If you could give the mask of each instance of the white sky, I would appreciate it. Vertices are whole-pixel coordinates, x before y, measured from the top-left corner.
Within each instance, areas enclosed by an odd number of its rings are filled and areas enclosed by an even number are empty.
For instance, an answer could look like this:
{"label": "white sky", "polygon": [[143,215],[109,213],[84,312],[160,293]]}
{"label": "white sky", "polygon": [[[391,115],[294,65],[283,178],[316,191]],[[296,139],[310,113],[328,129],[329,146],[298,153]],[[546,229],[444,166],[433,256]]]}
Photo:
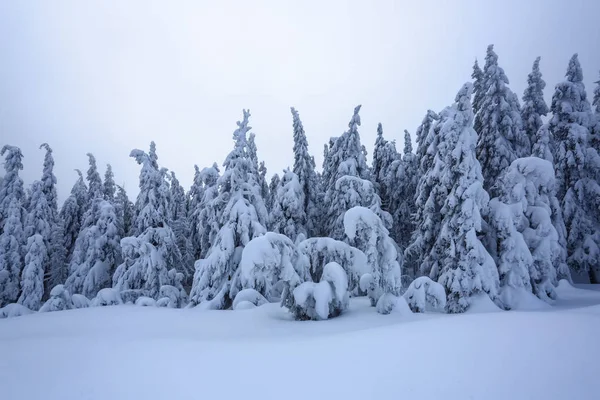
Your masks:
{"label": "white sky", "polygon": [[0,1],[0,144],[20,145],[25,156],[23,176],[27,184],[40,177],[44,152],[37,147],[47,141],[54,149],[60,201],[64,200],[76,178],[73,168],[87,169],[87,152],[95,153],[102,175],[106,163],[112,164],[117,183],[124,183],[132,199],[137,192],[139,166],[127,156],[132,148],[147,149],[151,139],[156,141],[160,164],[175,171],[186,190],[192,181],[194,163],[202,167],[222,162],[233,145],[231,137],[244,108],[250,108],[260,158],[266,162],[270,175],[293,163],[290,105],[299,109],[312,152],[320,168],[324,143],[345,131],[355,105],[363,104],[361,138],[371,153],[378,121],[383,123],[385,137],[397,140],[398,149],[402,148],[404,128],[413,133],[428,108],[438,111],[452,102],[460,86],[469,79],[476,56],[482,66],[487,44],[493,43],[513,89],[521,97],[532,62],[539,54],[549,102],[555,84],[563,78],[570,55],[579,53],[590,98],[600,67],[600,24],[600,2],[592,0],[426,1],[105,1]]}

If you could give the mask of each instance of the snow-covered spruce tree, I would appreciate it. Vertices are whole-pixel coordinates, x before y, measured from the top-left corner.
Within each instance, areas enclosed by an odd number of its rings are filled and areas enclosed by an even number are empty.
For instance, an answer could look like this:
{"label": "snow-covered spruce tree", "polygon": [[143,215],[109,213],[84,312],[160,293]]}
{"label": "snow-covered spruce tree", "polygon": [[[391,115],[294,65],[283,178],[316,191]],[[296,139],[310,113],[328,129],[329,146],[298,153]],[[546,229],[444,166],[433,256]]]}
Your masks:
{"label": "snow-covered spruce tree", "polygon": [[593,128],[591,131],[590,145],[596,150],[596,152],[600,153],[600,80],[595,82],[596,86],[594,90],[593,100],[592,101],[593,111],[595,119],[595,123]]}
{"label": "snow-covered spruce tree", "polygon": [[388,142],[383,136],[383,131],[382,124],[380,122],[377,129],[377,137],[375,143],[373,154],[372,173],[377,193],[381,199],[383,209],[392,213],[390,206],[392,193],[393,191],[388,178],[389,169],[392,163],[400,159],[393,142]]}
{"label": "snow-covered spruce tree", "polygon": [[132,224],[134,209],[134,205],[129,199],[127,194],[125,190],[121,185],[117,185],[117,190],[115,198],[115,209],[121,230],[119,236],[124,237],[128,236]]}
{"label": "snow-covered spruce tree", "polygon": [[523,132],[518,98],[508,87],[509,82],[503,70],[498,64],[498,57],[490,44],[487,50],[483,81],[481,88],[483,95],[481,99],[480,109],[475,118],[475,126],[478,130],[479,138],[477,145],[477,158],[481,165],[484,181],[484,188],[489,191],[493,186],[502,172],[509,166],[512,161],[520,156],[529,156],[531,152],[531,145],[528,138]]}
{"label": "snow-covered spruce tree", "polygon": [[588,274],[591,282],[597,282],[596,271],[600,262],[600,227],[599,202],[600,188],[598,184],[598,172],[600,168],[600,158],[597,152],[589,143],[589,133],[596,121],[588,101],[583,82],[583,74],[576,54],[570,59],[565,81],[558,84],[553,95],[551,108],[552,116],[549,122],[549,128],[556,142],[554,156],[557,184],[557,197],[561,201],[567,236],[568,264],[575,272]]}
{"label": "snow-covered spruce tree", "polygon": [[390,203],[389,210],[392,216],[393,222],[393,226],[390,232],[392,237],[403,250],[409,245],[411,237],[416,228],[414,216],[417,211],[415,203],[415,195],[419,179],[419,161],[416,156],[412,153],[412,147],[411,138],[409,132],[405,130],[405,141],[403,157],[393,162],[387,174],[388,186],[393,189],[390,194]]}
{"label": "snow-covered spruce tree", "polygon": [[89,166],[86,178],[88,182],[88,198],[90,202],[87,207],[91,207],[91,203],[94,199],[99,197],[103,197],[104,189],[100,175],[97,168],[96,160],[94,155],[88,152]]}
{"label": "snow-covered spruce tree", "polygon": [[[44,184],[39,181],[35,181],[32,186],[28,212],[24,224],[24,233],[26,238],[30,238],[37,235],[39,237],[34,240],[28,240],[25,252],[26,265],[22,273],[21,288],[22,292],[19,302],[24,305],[33,310],[37,310],[41,304],[40,302],[44,294],[44,286],[45,278],[50,275],[50,249],[51,251],[50,239],[52,231],[53,212],[47,201],[44,191]],[[37,291],[40,284],[41,286],[41,293]]]}
{"label": "snow-covered spruce tree", "polygon": [[123,261],[117,268],[112,278],[114,287],[120,291],[127,291],[138,297],[141,295],[159,299],[161,286],[175,284],[169,276],[169,270],[175,269],[185,275],[187,271],[183,267],[181,256],[176,239],[171,227],[172,220],[171,205],[171,193],[166,179],[167,173],[165,168],[159,169],[155,143],[151,142],[149,154],[137,149],[132,150],[130,154],[142,167],[140,174],[140,190],[135,204],[136,214],[131,230],[135,235],[123,238],[121,242]]}
{"label": "snow-covered spruce tree", "polygon": [[117,189],[114,179],[114,174],[112,170],[112,166],[109,164],[107,164],[104,178],[103,187],[104,199],[110,202],[114,202]]}
{"label": "snow-covered spruce tree", "polygon": [[278,187],[271,210],[269,227],[274,232],[283,234],[295,242],[298,236],[302,235],[307,238],[306,223],[307,218],[305,211],[304,192],[297,175],[293,172],[286,170],[283,175],[280,186]]}
{"label": "snow-covered spruce tree", "polygon": [[84,216],[88,202],[88,191],[82,174],[80,170],[75,170],[78,175],[78,179],[72,188],[70,195],[65,201],[60,211],[59,217],[63,224],[63,234],[64,240],[65,258],[68,263],[71,259],[75,242],[80,231]]}
{"label": "snow-covered spruce tree", "polygon": [[62,219],[60,218],[58,210],[56,185],[57,180],[53,172],[54,164],[51,147],[47,143],[43,143],[40,147],[46,150],[43,172],[41,180],[42,188],[51,217],[48,221],[50,225],[50,234],[48,240],[49,268],[46,272],[45,286],[46,286],[45,292],[49,293],[51,288],[64,282],[68,274],[68,270],[66,260],[66,251],[64,245],[64,228]]}
{"label": "snow-covered spruce tree", "polygon": [[279,175],[277,173],[272,176],[269,186],[269,194],[268,198],[264,199],[267,210],[271,210],[275,202],[275,198],[277,194],[278,189],[281,183],[281,179]]}
{"label": "snow-covered spruce tree", "polygon": [[433,163],[433,160],[437,151],[437,143],[438,139],[436,135],[436,131],[432,130],[433,126],[440,119],[439,115],[431,110],[428,110],[426,115],[423,119],[421,125],[417,128],[416,135],[416,140],[417,146],[416,155],[419,162],[419,179],[430,169]]}
{"label": "snow-covered spruce tree", "polygon": [[196,259],[204,258],[208,252],[219,229],[218,219],[216,215],[216,204],[212,201],[219,195],[219,190],[218,183],[220,175],[220,170],[215,162],[211,168],[204,168],[201,172],[201,178],[204,186],[203,193],[203,197],[197,211],[199,216],[195,219],[197,226],[197,231],[199,235],[197,245],[199,246],[200,254],[194,258]]}
{"label": "snow-covered spruce tree", "polygon": [[515,227],[521,232],[531,254],[532,261],[529,265],[530,286],[536,296],[545,301],[557,298],[553,287],[558,284],[557,271],[564,273],[565,261],[563,247],[552,220],[552,205],[555,200],[555,178],[553,166],[550,162],[536,157],[516,159],[501,179],[501,186],[503,194],[500,200],[507,204],[513,204],[513,213],[517,213],[518,220]]}
{"label": "snow-covered spruce tree", "polygon": [[[304,196],[304,213],[307,219],[305,229],[308,237],[317,235],[320,231],[319,229],[321,216],[320,209],[318,202],[318,197],[320,190],[320,183],[316,173],[314,157],[309,154],[308,147],[308,143],[304,129],[298,111],[292,107],[291,111],[293,118],[294,160],[293,171],[298,177]],[[271,180],[271,186],[275,183]]]}
{"label": "snow-covered spruce tree", "polygon": [[43,238],[39,233],[28,237],[27,241],[25,261],[21,279],[21,293],[17,302],[31,310],[37,311],[40,307],[44,291],[43,283],[44,265],[48,263],[49,258],[46,245]]}
{"label": "snow-covered spruce tree", "polygon": [[441,256],[438,282],[445,287],[448,298],[446,310],[452,313],[463,312],[468,309],[474,297],[485,293],[494,301],[498,294],[498,273],[495,263],[477,236],[482,227],[481,211],[487,207],[489,196],[483,188],[483,178],[480,165],[475,156],[475,147],[477,135],[473,128],[473,115],[470,101],[472,87],[471,83],[467,83],[459,90],[454,104],[440,132],[440,145],[446,147],[444,154],[446,168],[442,171],[441,181],[449,184],[450,190],[441,210],[443,217],[441,230],[434,247],[433,251]]}
{"label": "snow-covered spruce tree", "polygon": [[187,213],[190,230],[190,242],[191,242],[194,259],[198,259],[200,256],[200,227],[198,223],[201,211],[200,206],[204,193],[202,178],[200,170],[198,166],[194,164],[194,169],[195,171],[192,185],[187,194]]}
{"label": "snow-covered spruce tree", "polygon": [[268,184],[266,180],[267,169],[264,162],[259,162],[258,156],[258,152],[255,140],[255,135],[252,131],[248,136],[247,142],[248,144],[248,154],[250,159],[252,160],[260,189],[260,194],[264,200],[267,198],[269,193],[268,190]]}
{"label": "snow-covered spruce tree", "polygon": [[388,236],[388,232],[379,217],[370,210],[363,207],[353,207],[344,214],[344,226],[347,239],[349,244],[359,249],[366,255],[371,277],[367,294],[372,306],[376,305],[380,297],[385,294],[399,295],[402,289],[401,276],[401,267],[397,260],[397,251],[392,239]]}
{"label": "snow-covered spruce tree", "polygon": [[[479,65],[477,59],[476,59],[473,66],[473,71],[471,77],[473,80],[473,99],[472,103],[473,111],[475,115],[479,112],[482,99],[485,93],[482,88],[483,86],[484,74]],[[478,131],[478,127],[476,124],[474,127],[477,133]]]}
{"label": "snow-covered spruce tree", "polygon": [[76,240],[69,267],[70,273],[64,285],[71,294],[81,294],[89,298],[94,298],[101,289],[111,287],[111,279],[117,266],[121,262],[120,229],[115,207],[103,198],[103,192],[97,191],[91,201],[91,208],[85,213],[80,232]]}
{"label": "snow-covered spruce tree", "polygon": [[187,202],[185,192],[183,188],[180,184],[174,172],[171,172],[171,182],[170,186],[171,194],[171,207],[172,229],[176,239],[181,255],[182,266],[180,269],[187,272],[184,275],[190,280],[193,275],[193,269],[194,257],[192,245],[190,239],[190,228],[187,216]]}
{"label": "snow-covered spruce tree", "polygon": [[268,185],[266,177],[267,173],[267,169],[264,161],[261,161],[259,165],[259,180],[261,191],[260,190],[261,196],[264,200],[265,199],[269,197],[269,185]]}
{"label": "snow-covered spruce tree", "polygon": [[[528,137],[531,144],[537,143],[537,133],[543,124],[542,117],[547,115],[549,110],[543,96],[543,91],[546,85],[539,68],[540,57],[537,57],[533,64],[532,71],[528,76],[527,85],[522,99],[523,103],[521,112],[524,134]],[[521,155],[522,158],[530,155]]]}
{"label": "snow-covered spruce tree", "polygon": [[[552,192],[547,194],[547,203],[550,208],[552,224],[557,233],[560,253],[554,261],[554,267],[556,268],[557,278],[559,280],[565,279],[570,282],[572,281],[570,270],[566,262],[567,258],[567,236],[561,204],[557,197],[556,180],[555,180]],[[554,148],[554,142],[551,134],[549,130],[548,124],[543,124],[536,134],[535,141],[533,145],[532,156],[548,161],[552,165],[554,165],[554,161],[552,149]]]}
{"label": "snow-covered spruce tree", "polygon": [[448,144],[442,141],[442,129],[447,122],[452,120],[456,110],[450,106],[444,109],[440,114],[428,114],[422,126],[429,126],[429,131],[425,139],[428,147],[420,160],[420,176],[415,195],[415,207],[416,211],[414,218],[416,225],[409,244],[404,253],[405,261],[405,270],[414,276],[423,275],[430,276],[435,281],[439,276],[439,262],[441,255],[436,253],[435,243],[441,229],[442,217],[441,210],[450,190],[448,182],[442,181],[442,173],[447,169],[446,162],[446,154],[449,150]]}
{"label": "snow-covered spruce tree", "polygon": [[217,184],[219,192],[210,205],[214,209],[213,216],[217,221],[207,221],[211,225],[217,225],[219,229],[205,258],[197,261],[190,301],[192,306],[204,303],[203,307],[218,309],[227,309],[231,307],[233,299],[241,287],[239,273],[239,263],[244,246],[252,239],[266,233],[267,212],[263,201],[255,163],[248,145],[247,132],[252,128],[248,125],[250,112],[244,109],[242,121],[238,121],[233,137],[235,144],[224,163],[225,169]]}
{"label": "snow-covered spruce tree", "polygon": [[349,209],[356,206],[362,206],[372,209],[383,221],[387,228],[391,226],[391,216],[381,209],[381,201],[374,188],[371,178],[371,172],[366,162],[364,147],[360,144],[360,136],[358,132],[358,126],[360,126],[359,106],[357,106],[349,125],[349,130],[337,139],[332,139],[324,163],[323,181],[325,186],[324,204],[328,207],[326,215],[328,236],[338,239],[343,239],[344,235],[343,222],[343,215]]}
{"label": "snow-covered spruce tree", "polygon": [[22,208],[25,204],[25,193],[22,180],[19,176],[19,171],[23,169],[22,159],[23,155],[19,147],[5,145],[0,152],[0,156],[5,156],[5,160],[4,167],[6,171],[0,187],[0,234],[2,231],[4,221],[8,216],[11,204],[15,199]]}
{"label": "snow-covered spruce tree", "polygon": [[0,308],[17,300],[19,293],[19,285],[23,263],[23,257],[22,248],[26,242],[23,230],[23,224],[26,211],[24,207],[25,194],[23,187],[23,182],[19,175],[19,171],[23,169],[22,160],[23,156],[21,151],[18,147],[5,145],[0,152],[0,156],[5,156],[4,168],[5,174],[0,186]]}

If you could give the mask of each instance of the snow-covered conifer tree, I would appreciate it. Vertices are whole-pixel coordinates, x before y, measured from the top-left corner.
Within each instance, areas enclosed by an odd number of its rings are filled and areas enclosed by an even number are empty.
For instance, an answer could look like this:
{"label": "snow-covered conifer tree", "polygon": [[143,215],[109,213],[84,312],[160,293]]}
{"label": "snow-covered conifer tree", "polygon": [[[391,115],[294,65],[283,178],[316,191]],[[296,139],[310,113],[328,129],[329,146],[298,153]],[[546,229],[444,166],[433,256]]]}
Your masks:
{"label": "snow-covered conifer tree", "polygon": [[389,187],[388,175],[391,164],[395,161],[400,159],[393,142],[388,142],[383,136],[383,131],[382,124],[379,122],[377,130],[377,137],[374,148],[373,154],[372,173],[377,192],[381,200],[383,208],[391,213],[392,211],[390,207],[392,193],[395,189]]}
{"label": "snow-covered conifer tree", "polygon": [[433,125],[439,120],[439,115],[431,110],[428,110],[426,115],[423,119],[421,125],[417,128],[416,135],[417,148],[416,153],[417,158],[419,161],[419,179],[431,168],[437,149],[437,137],[432,129]]}
{"label": "snow-covered conifer tree", "polygon": [[114,174],[112,170],[112,166],[109,164],[107,164],[103,185],[103,191],[105,200],[111,202],[115,202],[115,195],[117,190],[116,185],[114,179]]}
{"label": "snow-covered conifer tree", "polygon": [[260,190],[255,163],[248,145],[247,132],[252,128],[248,125],[250,112],[244,109],[243,117],[233,135],[235,142],[234,148],[229,154],[224,162],[225,170],[217,182],[218,194],[211,203],[213,210],[212,216],[217,221],[208,221],[208,225],[216,225],[219,229],[205,258],[196,262],[196,270],[190,298],[192,306],[205,302],[205,307],[220,309],[230,308],[233,300],[241,287],[239,280],[239,263],[242,250],[250,240],[266,232],[267,213]]}
{"label": "snow-covered conifer tree", "polygon": [[167,272],[174,268],[185,275],[191,273],[183,266],[181,253],[177,245],[177,241],[171,227],[172,223],[172,205],[170,188],[166,181],[167,173],[166,168],[159,169],[155,143],[151,142],[149,154],[137,149],[132,150],[130,154],[141,166],[139,186],[140,190],[135,204],[136,214],[131,230],[134,236],[123,238],[121,242],[123,261],[117,268],[112,278],[114,287],[122,291],[130,290],[142,295],[158,299],[162,285],[174,285]]}
{"label": "snow-covered conifer tree", "polygon": [[371,172],[366,162],[364,148],[361,144],[358,129],[360,125],[360,105],[355,108],[347,131],[337,139],[332,138],[324,162],[323,183],[325,187],[324,202],[327,208],[326,216],[328,229],[328,236],[338,239],[343,239],[344,235],[343,226],[343,215],[349,209],[356,206],[363,206],[371,209],[382,219],[387,227],[391,227],[391,216],[381,209],[381,201],[374,188],[371,179]]}
{"label": "snow-covered conifer tree", "polygon": [[353,207],[344,214],[344,228],[349,243],[363,252],[367,257],[367,261],[370,268],[371,279],[367,294],[370,299],[372,307],[376,305],[380,297],[385,294],[399,295],[402,288],[401,277],[401,267],[397,260],[397,252],[394,244],[380,218],[367,208],[361,207]]}
{"label": "snow-covered conifer tree", "polygon": [[[93,201],[94,198],[103,196],[104,190],[101,178],[97,168],[96,160],[93,154],[89,153],[87,155],[89,159],[89,167],[87,172],[88,190],[88,194],[90,202]],[[91,203],[87,205],[91,208]]]}
{"label": "snow-covered conifer tree", "polygon": [[[298,111],[292,107],[291,111],[293,118],[294,160],[293,171],[297,176],[303,192],[304,198],[304,213],[307,219],[305,229],[308,237],[318,235],[321,215],[318,201],[318,197],[320,190],[320,186],[316,171],[314,158],[310,154],[308,150],[308,143],[304,129]],[[274,181],[276,174],[271,181],[270,189],[273,190]]]}
{"label": "snow-covered conifer tree", "polygon": [[171,193],[171,207],[172,229],[176,239],[182,258],[182,267],[179,269],[187,271],[184,275],[190,279],[193,275],[193,269],[194,257],[193,250],[190,239],[190,228],[187,216],[187,203],[184,189],[180,184],[174,172],[171,172],[171,183],[170,187]]}
{"label": "snow-covered conifer tree", "polygon": [[393,226],[390,233],[399,246],[403,249],[407,248],[410,242],[411,236],[415,230],[415,224],[414,215],[417,211],[415,203],[415,196],[419,179],[419,161],[416,156],[412,152],[412,147],[411,138],[409,132],[405,130],[405,136],[404,140],[405,144],[403,157],[393,162],[387,174],[388,186],[393,189],[390,194],[390,203],[389,210],[392,216],[393,222]]}
{"label": "snow-covered conifer tree", "polygon": [[271,210],[275,201],[278,189],[281,183],[281,179],[279,175],[277,173],[272,176],[269,186],[269,194],[268,198],[264,199],[267,210]]}
{"label": "snow-covered conifer tree", "polygon": [[5,145],[0,152],[0,156],[5,156],[5,160],[4,167],[6,172],[0,188],[0,232],[2,232],[4,221],[9,215],[11,203],[16,200],[19,207],[25,206],[25,193],[22,180],[19,176],[19,171],[23,169],[22,159],[23,155],[19,147]]}
{"label": "snow-covered conifer tree", "polygon": [[537,133],[543,124],[542,120],[542,116],[546,116],[549,110],[543,96],[543,91],[546,85],[539,68],[540,57],[537,57],[533,64],[532,71],[528,76],[528,85],[524,92],[523,99],[523,104],[521,112],[524,133],[532,144],[537,143]]}
{"label": "snow-covered conifer tree", "polygon": [[198,243],[200,253],[195,258],[197,259],[204,258],[208,252],[219,229],[216,204],[212,201],[218,196],[219,192],[218,182],[220,175],[220,170],[215,162],[211,168],[204,168],[201,172],[201,177],[204,187],[203,197],[197,210],[199,215],[197,219],[198,231],[199,236]]}
{"label": "snow-covered conifer tree", "polygon": [[202,211],[200,207],[204,193],[201,171],[197,165],[193,165],[195,171],[192,185],[187,194],[188,203],[187,206],[187,213],[190,231],[190,241],[192,248],[193,259],[197,259],[200,257],[201,239],[199,220],[201,211]]}
{"label": "snow-covered conifer tree", "polygon": [[0,308],[17,300],[19,293],[19,286],[23,261],[22,252],[22,247],[24,238],[22,222],[22,218],[24,211],[21,202],[16,196],[11,196],[12,200],[6,213],[3,229],[0,235]]}
{"label": "snow-covered conifer tree", "polygon": [[41,180],[42,184],[42,191],[46,198],[46,202],[49,208],[51,217],[48,221],[50,225],[50,234],[48,239],[49,269],[46,273],[46,294],[53,287],[64,282],[68,274],[68,270],[66,260],[66,250],[64,246],[64,229],[63,222],[59,215],[58,209],[56,185],[57,181],[53,171],[55,163],[52,154],[52,149],[47,143],[43,143],[40,147],[46,150],[43,172]]}
{"label": "snow-covered conifer tree", "polygon": [[306,223],[307,218],[305,211],[304,192],[297,175],[287,169],[284,173],[281,184],[277,189],[273,205],[271,210],[269,227],[274,232],[283,234],[295,242],[298,235],[302,235],[307,238]]}
{"label": "snow-covered conifer tree", "polygon": [[[483,84],[484,76],[483,72],[479,66],[477,59],[476,59],[473,66],[473,71],[471,77],[473,80],[473,100],[472,102],[473,112],[475,115],[479,112],[482,99],[485,93],[482,88]],[[478,131],[477,126],[475,126],[476,133]]]}
{"label": "snow-covered conifer tree", "polygon": [[[24,225],[24,233],[26,238],[31,238],[36,235],[40,237],[30,241],[28,239],[25,251],[26,267],[23,271],[22,276],[22,293],[20,299],[20,303],[25,305],[32,310],[36,310],[40,307],[40,302],[44,293],[44,285],[45,277],[50,275],[50,252],[51,248],[50,243],[50,237],[52,232],[53,212],[47,201],[44,191],[44,184],[39,181],[35,181],[32,186],[31,194],[29,202],[29,208]],[[41,294],[37,292],[38,280],[42,286]],[[25,291],[24,284],[28,285],[29,291]],[[27,296],[33,296],[33,299],[27,299]],[[22,303],[23,300],[29,303],[27,304]],[[35,304],[38,308],[31,308]]]}
{"label": "snow-covered conifer tree", "polygon": [[520,156],[529,156],[531,152],[531,145],[527,136],[523,134],[519,103],[517,97],[508,86],[509,82],[503,70],[498,64],[498,57],[494,51],[493,45],[489,45],[487,51],[483,82],[481,88],[483,95],[481,99],[480,108],[475,118],[475,126],[479,135],[477,146],[477,158],[481,165],[484,181],[484,188],[489,191],[496,182],[501,173],[509,166],[512,161]]}
{"label": "snow-covered conifer tree", "polygon": [[100,191],[92,201],[92,206],[85,214],[79,235],[77,237],[69,268],[70,274],[65,283],[65,287],[71,294],[81,294],[89,298],[94,298],[101,289],[111,287],[111,280],[117,266],[121,261],[120,230],[115,208],[111,203],[103,199],[103,195]]}
{"label": "snow-covered conifer tree", "polygon": [[63,224],[63,234],[64,240],[65,258],[68,263],[71,259],[76,239],[79,234],[88,202],[88,191],[81,171],[77,170],[78,179],[72,188],[70,195],[64,202],[60,212],[59,217]]}
{"label": "snow-covered conifer tree", "polygon": [[[462,312],[469,308],[473,297],[485,292],[494,301],[498,294],[498,273],[494,261],[476,235],[482,230],[481,211],[487,207],[489,196],[483,188],[483,178],[480,165],[475,156],[475,147],[477,135],[473,128],[473,114],[470,100],[472,85],[468,82],[460,90],[443,126],[440,131],[440,146],[447,148],[443,151],[446,167],[442,172],[441,181],[449,184],[449,191],[441,211],[443,216],[442,227],[433,251],[441,256],[438,282],[445,287],[448,297],[446,308],[449,312]],[[430,275],[437,276],[437,271],[433,270]]]}
{"label": "snow-covered conifer tree", "polygon": [[122,237],[128,236],[131,226],[133,217],[134,209],[134,205],[129,199],[127,194],[125,190],[121,185],[117,185],[117,192],[115,198],[115,211],[121,228],[120,235]]}
{"label": "snow-covered conifer tree", "polygon": [[21,293],[18,300],[18,303],[32,310],[36,311],[40,308],[42,299],[44,292],[43,278],[44,274],[44,265],[48,263],[49,259],[45,242],[43,237],[38,233],[28,237],[26,249],[25,263],[22,274],[21,281]]}
{"label": "snow-covered conifer tree", "polygon": [[583,82],[583,73],[576,54],[570,59],[565,81],[558,84],[553,95],[551,108],[552,116],[549,122],[549,128],[556,142],[554,156],[557,184],[557,197],[561,201],[567,236],[568,264],[576,272],[588,274],[591,282],[597,282],[596,271],[600,262],[600,220],[598,199],[600,192],[598,181],[598,171],[600,167],[600,159],[596,150],[590,145],[589,134],[596,121],[588,101]]}

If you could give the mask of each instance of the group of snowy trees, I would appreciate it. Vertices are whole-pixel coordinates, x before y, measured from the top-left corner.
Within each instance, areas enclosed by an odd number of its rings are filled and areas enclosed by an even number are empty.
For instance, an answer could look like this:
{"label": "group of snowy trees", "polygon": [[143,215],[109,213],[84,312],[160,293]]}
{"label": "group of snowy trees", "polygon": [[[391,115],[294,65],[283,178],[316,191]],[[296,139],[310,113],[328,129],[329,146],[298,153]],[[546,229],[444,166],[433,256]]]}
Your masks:
{"label": "group of snowy trees", "polygon": [[133,204],[122,187],[116,185],[109,164],[102,180],[92,153],[86,177],[80,172],[68,198],[58,207],[52,150],[46,143],[40,147],[46,152],[41,177],[26,190],[18,172],[23,168],[21,149],[7,145],[2,148],[5,172],[0,181],[0,308],[14,302],[30,310],[57,310],[93,304],[103,305],[124,302],[172,307],[193,306],[221,309],[255,306],[268,301],[279,301],[299,319],[326,319],[340,314],[348,305],[348,296],[366,295],[379,312],[389,313],[403,297],[414,311],[445,308],[447,312],[465,312],[477,297],[486,295],[503,308],[512,309],[525,294],[552,303],[558,279],[570,279],[571,272],[584,273],[595,283],[600,262],[600,83],[589,104],[577,55],[570,60],[565,81],[557,84],[550,107],[546,104],[539,57],[534,62],[521,103],[511,88],[492,45],[488,46],[483,70],[475,62],[472,77],[458,92],[453,104],[438,112],[429,110],[416,132],[416,151],[406,130],[403,151],[397,152],[395,142],[386,140],[380,123],[370,166],[367,162],[367,151],[360,139],[360,105],[355,108],[346,131],[326,144],[322,171],[318,173],[298,111],[292,108],[293,166],[274,176],[268,184],[264,162],[260,163],[247,109],[233,134],[234,146],[220,169],[216,163],[203,169],[196,166],[192,187],[186,192],[172,171],[160,166],[154,141],[147,152],[135,149],[130,156],[140,165],[139,194]]}

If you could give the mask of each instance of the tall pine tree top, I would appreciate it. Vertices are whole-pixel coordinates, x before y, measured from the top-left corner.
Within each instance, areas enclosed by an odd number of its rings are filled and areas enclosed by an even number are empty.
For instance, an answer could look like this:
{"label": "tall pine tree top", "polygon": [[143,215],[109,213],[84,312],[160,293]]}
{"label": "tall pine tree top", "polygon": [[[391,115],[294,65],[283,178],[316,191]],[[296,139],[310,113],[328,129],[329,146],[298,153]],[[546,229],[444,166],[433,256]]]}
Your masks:
{"label": "tall pine tree top", "polygon": [[528,76],[528,85],[524,92],[523,99],[523,104],[521,114],[524,127],[524,132],[528,137],[532,144],[536,142],[536,134],[543,124],[541,116],[546,116],[549,110],[544,98],[543,91],[546,85],[539,68],[540,57],[537,57],[533,64],[532,71]]}
{"label": "tall pine tree top", "polygon": [[40,147],[40,149],[44,148],[46,151],[44,162],[43,173],[41,181],[43,185],[43,191],[46,197],[47,202],[53,214],[52,218],[55,219],[58,212],[57,195],[56,187],[57,179],[53,172],[53,170],[55,163],[52,154],[52,149],[47,143],[43,143]]}
{"label": "tall pine tree top", "polygon": [[477,145],[477,157],[482,167],[485,188],[489,189],[494,185],[500,175],[516,158],[530,155],[531,147],[528,137],[523,134],[519,103],[517,97],[508,87],[509,81],[503,70],[498,64],[498,55],[494,52],[493,45],[489,45],[487,51],[483,82],[481,88],[483,95],[481,99],[480,108],[475,118],[475,127],[479,129],[479,139]]}
{"label": "tall pine tree top", "polygon": [[114,175],[112,171],[112,166],[109,164],[107,164],[103,186],[104,199],[110,202],[114,202],[115,198],[116,190],[116,185],[114,179]]}
{"label": "tall pine tree top", "polygon": [[96,160],[93,154],[89,153],[87,155],[89,159],[89,167],[87,173],[89,200],[92,201],[96,198],[103,198],[103,187],[101,178],[98,172],[97,167]]}
{"label": "tall pine tree top", "polygon": [[473,66],[473,71],[471,77],[473,80],[473,101],[472,105],[473,107],[473,111],[475,114],[479,111],[482,97],[483,97],[484,93],[482,89],[484,75],[483,72],[479,66],[477,59],[476,59]]}

